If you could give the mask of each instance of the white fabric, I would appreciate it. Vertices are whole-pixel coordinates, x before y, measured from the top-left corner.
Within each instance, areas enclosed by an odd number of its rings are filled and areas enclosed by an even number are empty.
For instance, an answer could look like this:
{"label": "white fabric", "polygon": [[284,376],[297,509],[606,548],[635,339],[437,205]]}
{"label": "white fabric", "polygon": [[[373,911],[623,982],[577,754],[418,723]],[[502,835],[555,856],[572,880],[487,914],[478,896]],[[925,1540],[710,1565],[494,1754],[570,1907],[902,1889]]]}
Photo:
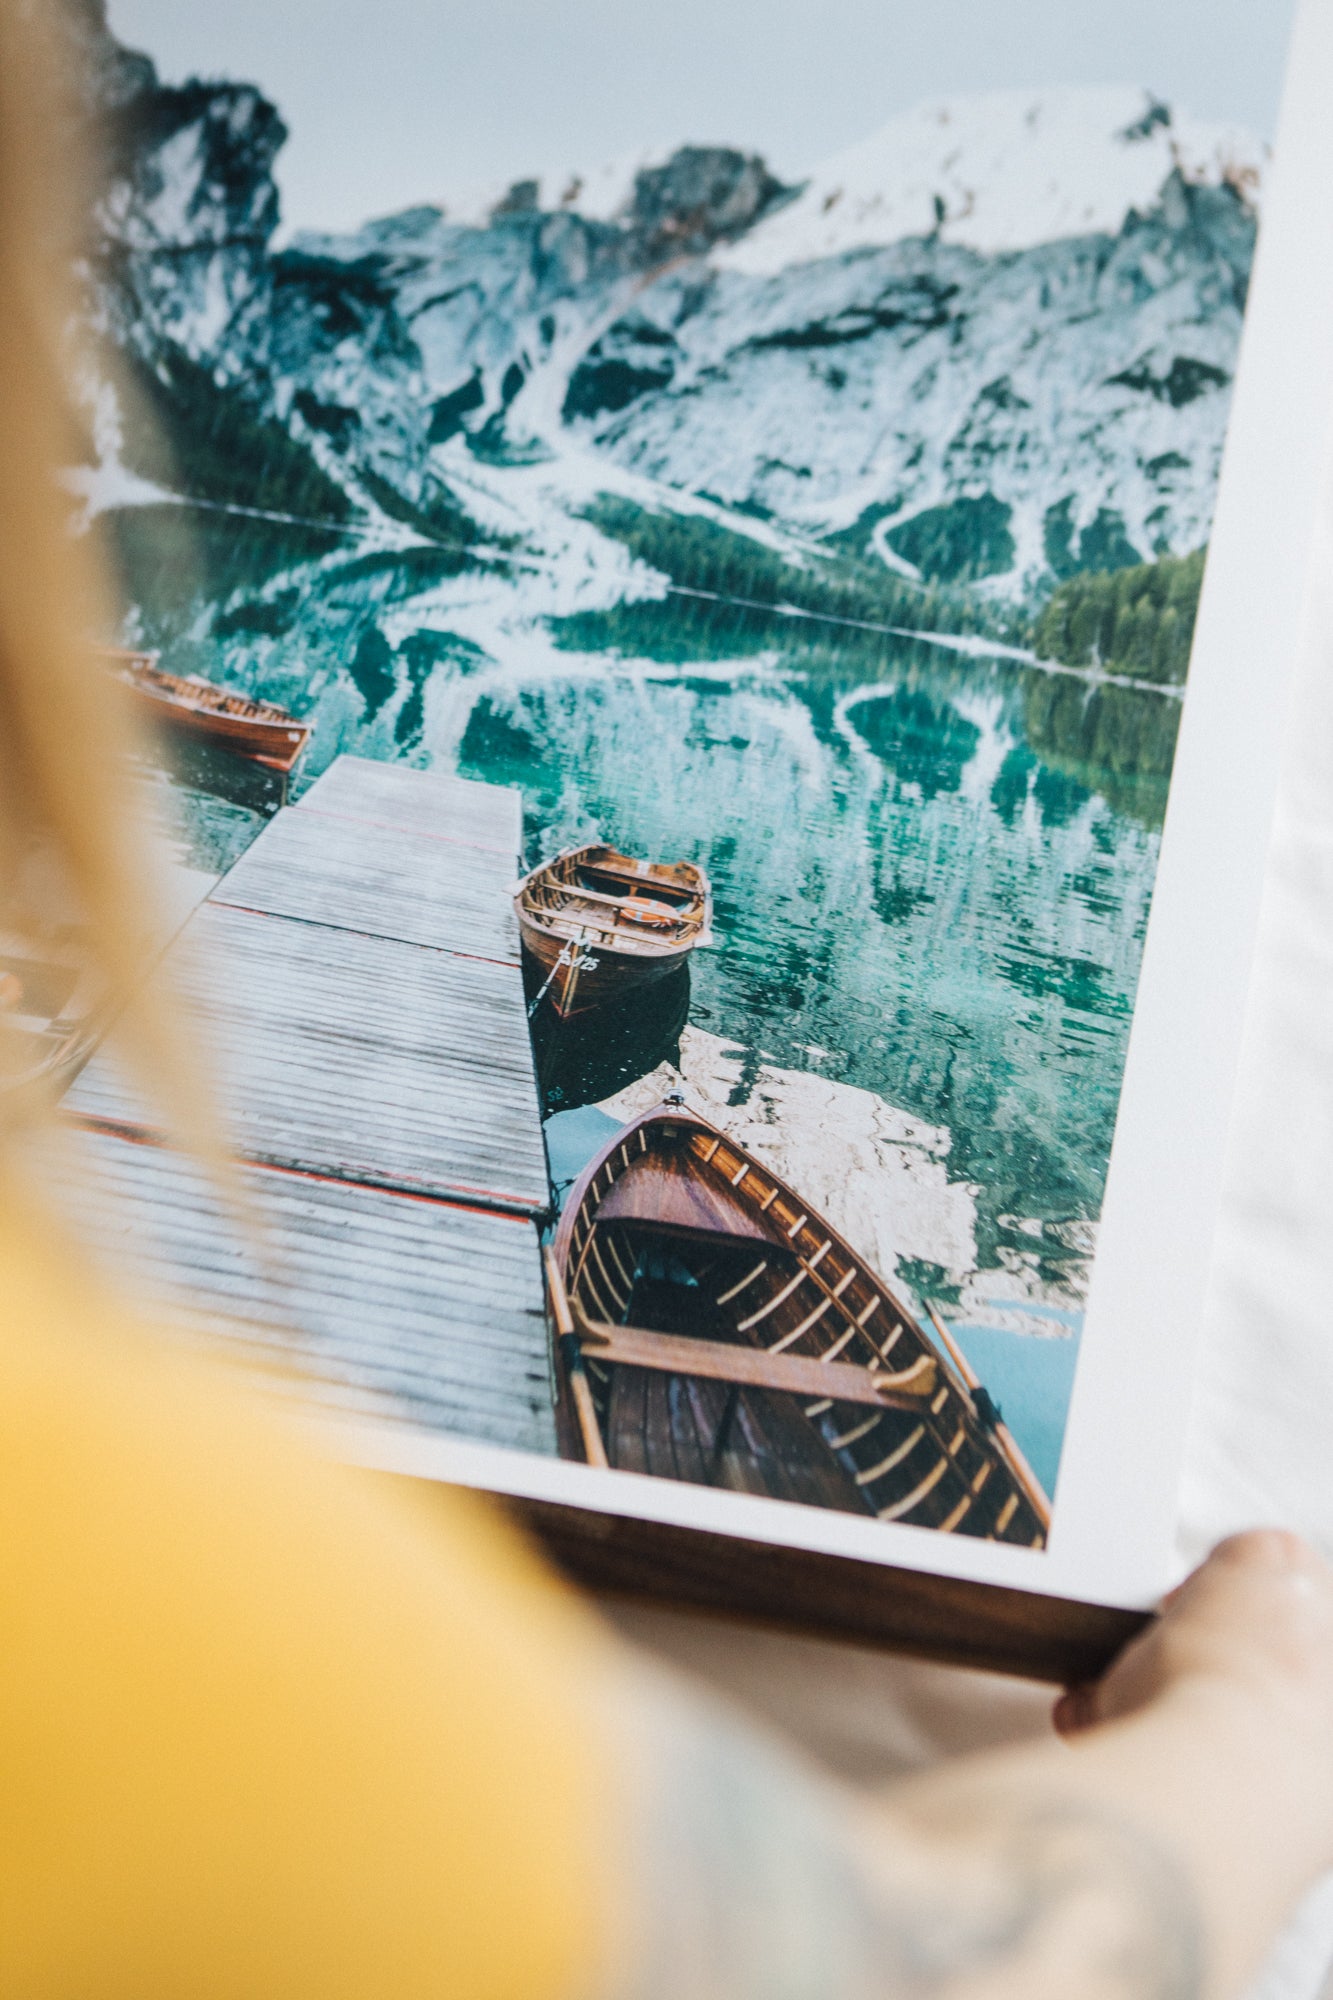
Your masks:
{"label": "white fabric", "polygon": [[[1333,1559],[1333,1329],[1329,1325],[1328,1268],[1333,1241],[1333,495],[1327,493],[1317,530],[1304,668],[1298,682],[1274,828],[1237,1091],[1226,1182],[1183,1478],[1180,1538],[1182,1556],[1195,1561],[1222,1535],[1255,1524],[1274,1523],[1297,1528]],[[1252,2000],[1333,2000],[1333,1881],[1332,1877],[1313,1894],[1275,1949]]]}
{"label": "white fabric", "polygon": [[1260,1521],[1279,1522],[1303,1530],[1333,1557],[1333,1479],[1330,1475],[1333,1344],[1329,1324],[1327,1269],[1333,1238],[1333,503],[1320,520],[1305,669],[1298,685],[1273,837],[1238,1087],[1225,1191],[1182,1490],[1182,1546],[1193,1559],[1224,1532]]}

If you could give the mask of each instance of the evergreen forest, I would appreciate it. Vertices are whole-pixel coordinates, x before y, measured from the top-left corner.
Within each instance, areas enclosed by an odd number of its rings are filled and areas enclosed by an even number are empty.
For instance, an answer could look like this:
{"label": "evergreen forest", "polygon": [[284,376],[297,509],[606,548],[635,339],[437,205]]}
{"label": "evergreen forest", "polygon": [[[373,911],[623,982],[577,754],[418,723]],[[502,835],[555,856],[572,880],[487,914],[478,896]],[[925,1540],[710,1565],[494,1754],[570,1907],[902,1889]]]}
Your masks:
{"label": "evergreen forest", "polygon": [[1079,574],[1059,585],[1037,620],[1033,644],[1038,657],[1073,666],[1098,666],[1107,672],[1170,685],[1182,685],[1186,677],[1207,552],[1201,548],[1182,558],[1170,557],[1109,572]]}

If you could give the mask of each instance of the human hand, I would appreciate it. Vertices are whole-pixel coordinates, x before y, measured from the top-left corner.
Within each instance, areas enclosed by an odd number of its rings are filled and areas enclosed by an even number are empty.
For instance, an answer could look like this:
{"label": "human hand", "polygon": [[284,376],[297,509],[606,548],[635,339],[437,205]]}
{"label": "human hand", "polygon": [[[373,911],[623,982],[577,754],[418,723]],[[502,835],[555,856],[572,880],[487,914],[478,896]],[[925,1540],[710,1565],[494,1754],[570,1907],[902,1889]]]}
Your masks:
{"label": "human hand", "polygon": [[1300,1538],[1281,1530],[1258,1530],[1221,1542],[1201,1567],[1164,1600],[1160,1616],[1125,1649],[1098,1683],[1068,1690],[1056,1703],[1053,1720],[1060,1734],[1069,1738],[1100,1724],[1128,1718],[1182,1691],[1209,1690],[1247,1697],[1271,1715],[1275,1708],[1295,1725],[1304,1722],[1319,1742],[1333,1739],[1333,1570]]}
{"label": "human hand", "polygon": [[1279,1925],[1307,1887],[1333,1864],[1333,1570],[1295,1536],[1267,1531],[1226,1541],[1164,1604],[1161,1613],[1094,1685],[1069,1690],[1056,1705],[1055,1726],[1072,1745],[1030,1744],[936,1768],[895,1789],[889,1805],[897,1843],[889,1854],[900,1906],[930,1915],[945,1882],[953,1913],[932,1932],[951,1941],[978,1937],[977,1911],[990,1910],[985,1936],[1006,1941],[991,1965],[976,1967],[975,1997],[1103,1994],[1121,2000],[1152,1994],[1230,2000],[1250,1979]]}

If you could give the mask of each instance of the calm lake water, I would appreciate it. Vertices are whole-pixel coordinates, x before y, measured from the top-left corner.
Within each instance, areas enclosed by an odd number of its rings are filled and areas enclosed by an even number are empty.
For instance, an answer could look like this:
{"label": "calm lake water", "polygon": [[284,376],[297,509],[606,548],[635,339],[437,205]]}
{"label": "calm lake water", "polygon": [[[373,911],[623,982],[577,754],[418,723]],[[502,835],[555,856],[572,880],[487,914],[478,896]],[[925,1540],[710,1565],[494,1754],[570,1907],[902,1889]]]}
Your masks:
{"label": "calm lake water", "polygon": [[[200,586],[139,546],[130,573],[143,639],[163,648],[165,661],[313,711],[318,732],[306,782],[341,750],[431,764],[523,789],[529,862],[595,836],[637,853],[699,861],[714,880],[718,947],[695,957],[689,1018],[742,1049],[742,1082],[766,1062],[864,1088],[950,1134],[949,1176],[975,1187],[978,1270],[1002,1275],[1021,1258],[1054,1302],[1050,1341],[975,1324],[960,1331],[1042,1474],[1053,1479],[1072,1375],[1091,1224],[1099,1212],[1155,867],[1179,705],[1171,699],[883,636],[812,631],[776,616],[729,611],[702,627],[695,608],[668,603],[543,615],[524,586],[428,552],[328,553],[254,535]],[[205,864],[226,861],[262,823],[257,813],[185,790],[189,831]],[[948,1317],[960,1294],[944,1270],[921,1259],[902,1273]]]}

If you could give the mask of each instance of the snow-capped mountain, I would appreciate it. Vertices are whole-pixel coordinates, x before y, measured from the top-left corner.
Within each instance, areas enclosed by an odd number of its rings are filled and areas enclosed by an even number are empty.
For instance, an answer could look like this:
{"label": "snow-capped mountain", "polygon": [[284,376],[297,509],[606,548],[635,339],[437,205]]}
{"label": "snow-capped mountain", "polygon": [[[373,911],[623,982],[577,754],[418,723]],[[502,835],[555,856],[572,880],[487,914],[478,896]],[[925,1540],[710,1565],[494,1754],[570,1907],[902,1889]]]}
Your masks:
{"label": "snow-capped mountain", "polygon": [[[103,207],[98,310],[120,345],[175,395],[182,366],[277,425],[357,507],[465,508],[473,520],[503,519],[535,549],[564,547],[568,517],[599,485],[653,507],[721,508],[738,533],[788,536],[797,563],[848,550],[903,578],[983,587],[984,596],[1030,602],[1065,574],[1188,551],[1208,536],[1253,245],[1265,150],[1255,140],[1182,119],[1144,90],[1015,92],[920,107],[789,188],[755,156],[713,145],[595,174],[534,178],[470,206],[415,209],[336,237],[305,232],[276,252],[272,161],[285,133],[274,109],[246,85],[161,87],[143,58],[126,58],[102,33],[91,71],[117,79],[121,144]],[[193,451],[187,435],[177,449],[188,482]]]}
{"label": "snow-capped mountain", "polygon": [[[1173,172],[1195,186],[1229,186],[1257,206],[1267,163],[1267,146],[1243,129],[1184,118],[1143,88],[1126,88],[1013,90],[924,102],[819,166],[715,262],[752,275],[771,275],[788,267],[914,236],[930,236],[991,254],[1078,235],[1119,233],[1131,211],[1150,209]],[[450,220],[483,227],[498,211],[520,205],[610,222],[630,219],[639,174],[659,172],[682,147],[649,148],[597,166],[547,170],[522,181],[471,189],[440,204]]]}
{"label": "snow-capped mountain", "polygon": [[700,487],[731,505],[756,506],[815,533],[855,530],[884,556],[944,579],[995,575],[1011,582],[1185,551],[1206,539],[1222,448],[1252,229],[1231,191],[1192,187],[1173,174],[1154,208],[1116,233],[1075,236],[996,256],[922,236],[787,266],[767,277],[714,264],[704,285],[690,272],[666,274],[595,341],[572,375],[563,410],[578,431],[620,464],[670,485]]}
{"label": "snow-capped mountain", "polygon": [[718,262],[748,275],[771,276],[790,267],[916,237],[930,237],[992,255],[1072,237],[1119,234],[1131,214],[1151,211],[1173,174],[1192,187],[1228,186],[1251,205],[1260,193],[1267,149],[1247,133],[1175,116],[1167,105],[1141,89],[1056,89],[1039,92],[1009,91],[924,103],[815,170],[793,203],[760,224]]}

